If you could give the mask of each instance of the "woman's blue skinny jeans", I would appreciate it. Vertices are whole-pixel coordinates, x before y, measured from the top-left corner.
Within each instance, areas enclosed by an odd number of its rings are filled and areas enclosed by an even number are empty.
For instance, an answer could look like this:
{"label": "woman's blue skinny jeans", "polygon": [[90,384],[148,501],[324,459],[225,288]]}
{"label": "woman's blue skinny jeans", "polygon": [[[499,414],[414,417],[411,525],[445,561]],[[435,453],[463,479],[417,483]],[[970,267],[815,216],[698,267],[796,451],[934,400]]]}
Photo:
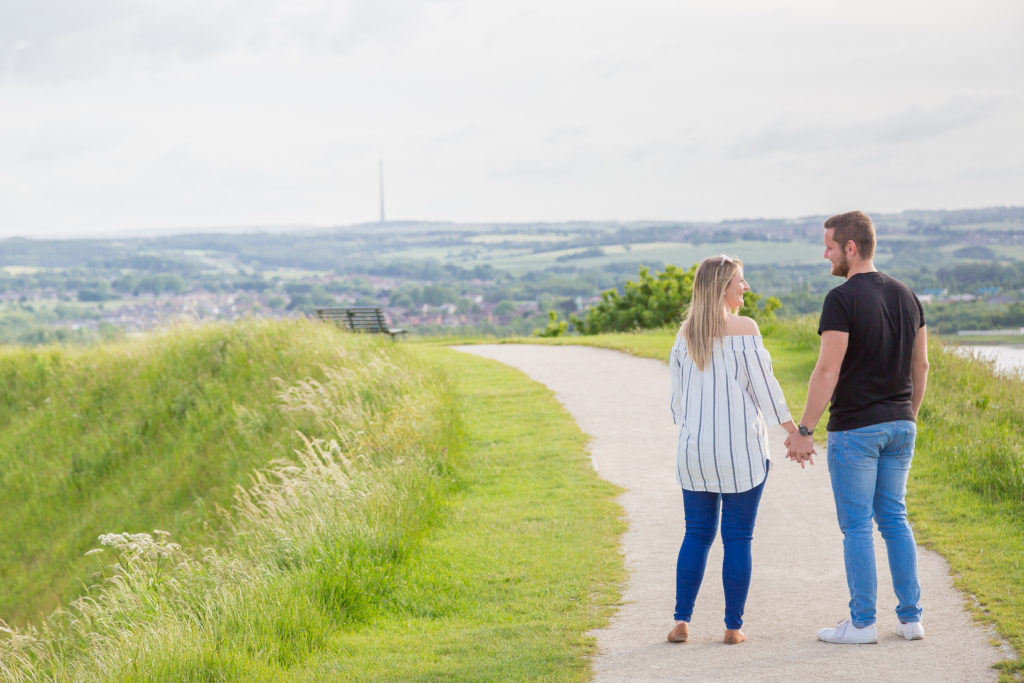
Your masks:
{"label": "woman's blue skinny jeans", "polygon": [[740,629],[751,578],[751,543],[756,516],[764,485],[764,481],[756,487],[741,493],[714,493],[683,490],[685,519],[685,535],[679,553],[677,563],[675,620],[690,622],[696,598],[703,579],[709,550],[715,538],[721,509],[721,533],[724,549],[722,576],[725,598],[725,624],[728,629]]}

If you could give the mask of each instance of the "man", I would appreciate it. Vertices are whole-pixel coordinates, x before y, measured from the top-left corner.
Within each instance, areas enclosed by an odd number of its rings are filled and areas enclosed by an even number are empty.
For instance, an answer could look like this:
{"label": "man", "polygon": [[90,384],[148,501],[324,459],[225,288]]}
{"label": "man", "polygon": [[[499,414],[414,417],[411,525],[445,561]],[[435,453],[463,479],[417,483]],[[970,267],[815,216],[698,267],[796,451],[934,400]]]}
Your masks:
{"label": "man", "polygon": [[802,463],[814,454],[813,428],[831,400],[827,430],[827,459],[839,524],[844,536],[844,559],[850,596],[850,617],[832,628],[820,629],[818,639],[832,643],[877,643],[876,614],[876,576],[871,519],[876,521],[887,548],[894,589],[898,600],[898,634],[911,641],[923,637],[915,539],[906,518],[905,492],[916,435],[916,419],[925,391],[928,369],[926,327],[921,303],[905,284],[878,271],[872,263],[876,240],[873,222],[864,212],[855,211],[830,217],[824,224],[824,257],[830,261],[832,274],[847,280],[826,295],[819,324],[820,354],[810,379],[806,407],[796,433],[787,440],[788,456]]}

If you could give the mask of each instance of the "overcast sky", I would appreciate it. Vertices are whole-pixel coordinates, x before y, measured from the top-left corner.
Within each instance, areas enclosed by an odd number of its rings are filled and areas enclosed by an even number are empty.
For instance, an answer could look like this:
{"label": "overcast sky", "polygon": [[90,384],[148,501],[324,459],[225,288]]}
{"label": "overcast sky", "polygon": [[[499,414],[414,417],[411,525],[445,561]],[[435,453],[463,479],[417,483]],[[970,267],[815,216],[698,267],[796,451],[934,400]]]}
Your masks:
{"label": "overcast sky", "polygon": [[0,0],[0,236],[86,235],[151,229],[310,224],[328,226],[378,219],[378,162],[383,158],[388,219],[483,221],[642,219],[707,220],[830,213],[852,209],[963,208],[1024,203],[1024,3],[1019,0],[629,0]]}

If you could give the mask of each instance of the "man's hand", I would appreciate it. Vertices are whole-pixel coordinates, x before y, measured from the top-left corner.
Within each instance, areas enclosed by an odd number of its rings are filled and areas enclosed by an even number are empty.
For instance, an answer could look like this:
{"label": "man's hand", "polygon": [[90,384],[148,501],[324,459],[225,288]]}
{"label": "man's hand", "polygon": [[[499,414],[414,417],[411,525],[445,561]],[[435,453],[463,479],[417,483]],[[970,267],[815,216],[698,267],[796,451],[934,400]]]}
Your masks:
{"label": "man's hand", "polygon": [[812,436],[802,436],[797,433],[789,435],[785,442],[787,449],[787,453],[786,457],[800,464],[801,468],[805,468],[805,462],[809,461],[812,466],[814,464],[813,457],[815,454],[814,442]]}

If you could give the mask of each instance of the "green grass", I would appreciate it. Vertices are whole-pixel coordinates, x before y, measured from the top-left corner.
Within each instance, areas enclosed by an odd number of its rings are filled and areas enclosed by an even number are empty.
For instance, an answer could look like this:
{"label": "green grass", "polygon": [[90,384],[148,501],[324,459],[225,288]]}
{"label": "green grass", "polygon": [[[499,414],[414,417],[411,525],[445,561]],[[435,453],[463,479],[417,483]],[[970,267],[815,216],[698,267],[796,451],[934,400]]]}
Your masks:
{"label": "green grass", "polygon": [[[108,537],[101,556],[106,579],[83,600],[35,625],[0,633],[0,678],[14,680],[586,680],[594,644],[585,632],[606,623],[625,577],[616,537],[623,529],[613,487],[597,478],[584,451],[584,436],[547,390],[505,366],[424,343],[394,344],[310,323],[252,323],[176,330],[152,338],[87,349],[9,349],[0,354],[0,376],[11,390],[0,399],[4,501],[49,520],[41,531],[26,511],[4,528],[0,550],[14,558],[22,547],[44,548],[23,571],[45,569],[51,557],[75,560],[99,532],[169,528],[183,549],[162,536]],[[936,341],[908,500],[918,541],[945,555],[977,618],[992,623],[1019,653],[1024,649],[1024,454],[1024,397],[1019,381],[994,376],[985,364],[944,351]],[[761,326],[792,411],[799,415],[819,344],[812,317]],[[596,345],[665,360],[675,331],[528,341]],[[230,491],[252,468],[291,454],[257,473],[244,490]],[[1022,676],[1020,662],[1005,662],[1003,680]],[[59,545],[61,525],[80,528]],[[230,511],[214,514],[215,502],[225,500]],[[21,486],[22,498],[10,496],[8,486]],[[39,581],[57,582],[52,568]]]}
{"label": "green grass", "polygon": [[[637,356],[666,360],[674,340],[674,331],[656,330],[646,330],[628,333],[613,333],[590,336],[571,336],[543,338],[534,336],[530,337],[509,337],[441,338],[441,343],[456,344],[514,344],[529,343],[549,345],[589,345],[621,351]],[[430,343],[430,338],[410,338],[414,343]]]}
{"label": "green grass", "polygon": [[444,350],[424,348],[423,358],[441,364],[456,381],[460,410],[466,422],[466,453],[457,467],[460,489],[445,505],[450,517],[427,534],[415,556],[410,559],[408,581],[394,599],[417,607],[413,612],[380,614],[360,628],[338,632],[330,639],[329,656],[315,658],[298,675],[298,679],[419,680],[586,680],[594,641],[584,633],[605,623],[618,596],[617,584],[625,578],[616,538],[623,529],[619,508],[612,503],[613,487],[597,478],[584,451],[584,435],[547,390],[501,364]]}
{"label": "green grass", "polygon": [[[179,329],[126,344],[74,351],[59,348],[9,351],[2,366],[8,386],[20,387],[1,404],[4,430],[33,430],[16,424],[50,412],[38,425],[73,434],[54,434],[51,448],[6,475],[13,483],[36,482],[42,504],[24,500],[26,510],[55,515],[81,533],[61,528],[43,531],[40,538],[3,536],[5,553],[16,543],[46,544],[56,532],[67,546],[96,546],[94,523],[100,531],[170,529],[184,549],[160,532],[102,536],[103,554],[86,558],[72,550],[42,556],[22,571],[46,571],[60,579],[68,556],[105,568],[88,594],[40,622],[11,630],[0,641],[0,678],[75,680],[275,680],[323,646],[329,633],[374,613],[392,591],[394,576],[423,530],[435,521],[450,477],[444,447],[458,442],[458,421],[448,383],[433,369],[415,365],[396,344],[310,322],[253,322]],[[178,533],[195,511],[194,496],[204,501],[194,516],[204,522],[199,546]],[[91,438],[99,445],[76,471],[73,456]],[[231,512],[212,511],[224,495]],[[248,481],[247,489],[233,489],[236,480]],[[87,486],[73,487],[78,477],[87,477]],[[22,524],[33,524],[31,515],[23,511]]]}
{"label": "green grass", "polygon": [[323,376],[319,366],[337,361],[337,336],[311,323],[250,322],[245,324],[184,327],[144,339],[84,349],[58,348],[0,348],[0,507],[0,618],[16,625],[41,616],[78,595],[96,564],[83,556],[101,532],[162,528],[188,543],[209,543],[222,520],[214,508],[231,504],[235,485],[246,482],[249,473],[299,444],[293,432],[307,425],[278,409],[279,380],[289,383],[307,376]]}
{"label": "green grass", "polygon": [[[585,680],[594,643],[585,632],[606,622],[624,576],[616,539],[622,528],[612,486],[598,479],[584,450],[584,437],[547,390],[499,364],[435,347],[394,344],[309,323],[251,323],[174,331],[130,344],[74,352],[64,349],[10,350],[4,369],[21,391],[6,416],[23,417],[52,406],[57,384],[76,396],[79,411],[90,409],[92,430],[112,432],[145,416],[198,382],[233,409],[237,402],[208,377],[247,369],[259,378],[271,367],[291,370],[262,408],[287,419],[269,428],[284,448],[261,456],[284,456],[254,474],[206,537],[212,547],[175,543],[162,532],[102,536],[102,554],[85,559],[104,569],[87,596],[36,624],[0,630],[0,680],[431,680]],[[129,503],[115,469],[94,473],[91,496],[98,502]],[[172,508],[133,520],[124,504],[120,524],[102,530],[144,530],[143,518],[175,531]],[[230,412],[242,433],[256,424],[257,408]],[[190,458],[169,456],[160,471],[172,479]],[[182,440],[190,433],[187,415],[165,426]],[[293,377],[322,352],[328,358],[305,377]],[[145,360],[163,369],[153,389]],[[97,409],[108,404],[120,406],[131,418]],[[75,394],[74,385],[94,377],[88,393]],[[243,363],[228,362],[244,348]],[[119,392],[139,403],[121,402]]]}
{"label": "green grass", "polygon": [[[1024,395],[1022,381],[994,374],[989,365],[951,353],[932,353],[929,392],[921,411],[917,452],[908,496],[911,514],[918,540],[940,552],[949,561],[958,588],[975,597],[967,602],[979,618],[993,623],[1020,655],[1024,653],[1024,594],[1019,587],[1024,583]],[[1004,675],[1024,676],[1024,665],[1020,661],[1003,663]]]}
{"label": "green grass", "polygon": [[[798,417],[802,411],[806,398],[806,382],[815,364],[818,347],[818,338],[816,332],[816,321],[807,316],[773,323],[762,324],[766,347],[770,349],[776,375],[785,393],[790,411]],[[531,343],[553,345],[587,345],[621,351],[635,356],[666,361],[676,338],[676,327],[663,329],[584,336],[579,335],[549,338],[533,337],[447,339],[447,343]],[[827,412],[818,423],[822,428],[827,421]]]}
{"label": "green grass", "polygon": [[[783,242],[753,242],[740,240],[735,242],[699,244],[681,243],[634,243],[627,252],[620,244],[601,247],[606,251],[604,256],[570,260],[571,264],[581,267],[599,267],[614,263],[644,261],[654,253],[658,259],[667,263],[686,264],[696,263],[708,254],[723,253],[742,256],[745,264],[818,264],[821,260],[821,247],[801,241]],[[559,265],[557,258],[578,253],[584,249],[578,248],[556,249],[539,253],[507,254],[493,253],[489,251],[475,262],[514,272],[541,269]]]}
{"label": "green grass", "polygon": [[964,345],[1024,345],[1024,335],[1020,334],[1008,334],[1006,335],[944,335],[940,338],[942,342],[953,346]]}
{"label": "green grass", "polygon": [[526,243],[545,242],[549,243],[564,242],[572,240],[574,236],[570,233],[540,233],[518,232],[500,232],[468,237],[465,241],[469,243],[485,245],[509,243]]}

